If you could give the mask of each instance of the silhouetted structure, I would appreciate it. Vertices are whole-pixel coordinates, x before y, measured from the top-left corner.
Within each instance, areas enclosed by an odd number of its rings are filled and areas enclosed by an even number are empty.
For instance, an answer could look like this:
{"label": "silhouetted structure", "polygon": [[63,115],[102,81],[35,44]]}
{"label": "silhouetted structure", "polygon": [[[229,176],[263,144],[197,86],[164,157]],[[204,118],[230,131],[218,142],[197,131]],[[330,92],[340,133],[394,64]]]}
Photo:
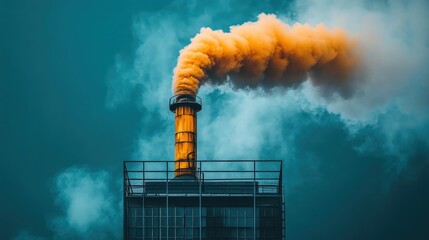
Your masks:
{"label": "silhouetted structure", "polygon": [[176,161],[124,161],[124,239],[241,239],[245,240],[254,239],[285,239],[285,216],[284,193],[282,182],[282,162],[277,160],[214,161],[205,161],[197,160],[194,173],[177,176],[177,167],[174,166]]}

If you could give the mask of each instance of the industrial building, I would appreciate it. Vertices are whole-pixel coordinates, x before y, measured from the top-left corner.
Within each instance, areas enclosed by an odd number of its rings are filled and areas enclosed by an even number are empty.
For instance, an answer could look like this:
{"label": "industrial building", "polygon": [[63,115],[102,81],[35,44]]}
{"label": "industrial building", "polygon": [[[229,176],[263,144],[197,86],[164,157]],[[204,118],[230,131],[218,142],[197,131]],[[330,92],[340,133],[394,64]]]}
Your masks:
{"label": "industrial building", "polygon": [[124,161],[124,190],[123,213],[124,239],[240,239],[244,240],[257,239],[286,239],[285,218],[284,188],[282,182],[282,160],[197,160],[197,144],[196,114],[201,108],[201,99],[191,95],[178,95],[170,99],[170,110],[175,113],[176,130],[175,137],[175,160],[167,161]]}

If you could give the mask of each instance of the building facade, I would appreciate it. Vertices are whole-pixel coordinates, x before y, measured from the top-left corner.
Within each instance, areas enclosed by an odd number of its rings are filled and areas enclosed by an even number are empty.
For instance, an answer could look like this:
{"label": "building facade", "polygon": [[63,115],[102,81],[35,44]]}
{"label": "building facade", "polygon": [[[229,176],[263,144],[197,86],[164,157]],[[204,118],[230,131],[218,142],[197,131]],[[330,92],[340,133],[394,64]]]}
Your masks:
{"label": "building facade", "polygon": [[256,239],[285,239],[285,214],[284,191],[282,181],[282,161],[202,161],[198,160],[195,172],[190,175],[175,176],[174,161],[124,161],[124,239],[241,239],[245,240]]}

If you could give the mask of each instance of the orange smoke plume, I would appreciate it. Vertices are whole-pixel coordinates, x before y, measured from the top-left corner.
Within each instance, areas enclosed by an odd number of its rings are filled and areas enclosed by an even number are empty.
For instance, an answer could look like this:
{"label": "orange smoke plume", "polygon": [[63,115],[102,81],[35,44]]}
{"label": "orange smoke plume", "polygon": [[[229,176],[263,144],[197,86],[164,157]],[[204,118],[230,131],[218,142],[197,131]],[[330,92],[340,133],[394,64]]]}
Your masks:
{"label": "orange smoke plume", "polygon": [[330,30],[321,24],[314,27],[304,24],[297,24],[290,26],[282,22],[273,15],[260,14],[257,21],[230,27],[230,32],[226,32],[204,28],[192,39],[190,44],[180,51],[177,65],[174,70],[173,89],[174,94],[189,94],[196,95],[200,86],[208,82],[215,85],[224,83],[228,78],[235,87],[249,87],[253,88],[260,87],[267,89],[278,86],[288,87],[296,85],[310,78],[313,84],[329,87],[340,88],[347,85],[350,80],[352,72],[358,60],[354,50],[354,43],[345,32],[339,29]]}

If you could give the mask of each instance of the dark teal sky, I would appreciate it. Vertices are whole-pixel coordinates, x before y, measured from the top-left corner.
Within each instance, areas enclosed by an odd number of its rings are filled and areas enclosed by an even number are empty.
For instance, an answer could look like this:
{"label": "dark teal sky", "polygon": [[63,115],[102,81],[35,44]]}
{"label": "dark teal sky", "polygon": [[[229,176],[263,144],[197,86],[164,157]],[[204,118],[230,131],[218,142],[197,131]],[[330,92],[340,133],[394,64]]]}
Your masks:
{"label": "dark teal sky", "polygon": [[121,239],[121,193],[122,161],[130,159],[171,159],[173,155],[173,117],[167,106],[171,91],[171,76],[179,52],[202,27],[227,30],[229,26],[255,20],[259,12],[274,13],[287,22],[302,21],[313,23],[323,21],[329,26],[338,24],[366,39],[364,46],[365,77],[350,99],[327,100],[318,95],[316,89],[308,84],[290,91],[275,91],[270,95],[242,90],[234,91],[227,86],[217,89],[203,88],[200,94],[203,99],[203,108],[199,116],[199,157],[205,159],[284,159],[286,168],[285,173],[288,239],[428,239],[429,207],[429,125],[428,70],[423,63],[428,62],[429,30],[424,21],[429,5],[423,1],[370,3],[366,2],[329,4],[321,2],[248,1],[70,1],[0,1],[0,167],[1,171],[0,226],[0,239]]}

